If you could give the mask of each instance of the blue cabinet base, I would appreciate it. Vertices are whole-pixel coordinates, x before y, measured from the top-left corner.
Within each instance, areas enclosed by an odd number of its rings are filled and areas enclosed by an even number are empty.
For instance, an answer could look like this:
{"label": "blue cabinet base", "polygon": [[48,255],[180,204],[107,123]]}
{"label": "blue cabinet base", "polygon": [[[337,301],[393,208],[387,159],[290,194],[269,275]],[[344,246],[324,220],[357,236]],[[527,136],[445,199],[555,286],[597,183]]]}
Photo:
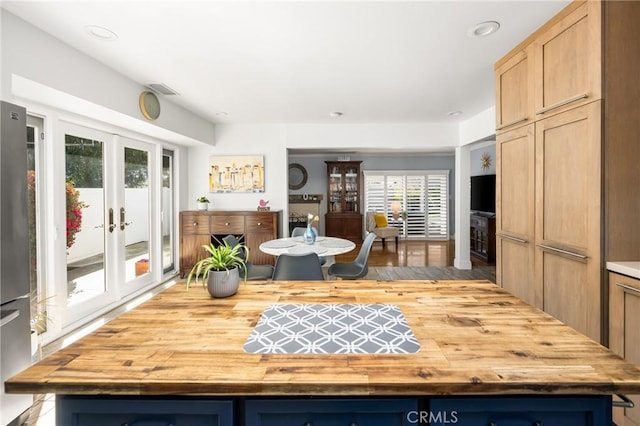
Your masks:
{"label": "blue cabinet base", "polygon": [[57,395],[56,400],[56,425],[61,426],[169,426],[282,426],[289,425],[342,426],[354,425],[365,426],[478,426],[482,425],[513,426],[612,426],[611,409],[611,396],[606,395],[598,396],[480,396],[452,397],[430,396],[400,397],[231,397],[137,397],[115,396],[77,396]]}

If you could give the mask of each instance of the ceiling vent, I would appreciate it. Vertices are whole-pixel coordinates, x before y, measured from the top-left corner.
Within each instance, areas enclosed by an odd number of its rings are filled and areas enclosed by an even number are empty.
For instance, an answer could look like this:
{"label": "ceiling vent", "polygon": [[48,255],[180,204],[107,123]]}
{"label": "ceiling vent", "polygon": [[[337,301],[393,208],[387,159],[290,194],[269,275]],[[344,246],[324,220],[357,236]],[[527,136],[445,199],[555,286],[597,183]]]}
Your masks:
{"label": "ceiling vent", "polygon": [[150,83],[152,84],[148,84],[148,87],[158,93],[168,96],[178,95],[178,93],[177,92],[166,85],[162,83]]}

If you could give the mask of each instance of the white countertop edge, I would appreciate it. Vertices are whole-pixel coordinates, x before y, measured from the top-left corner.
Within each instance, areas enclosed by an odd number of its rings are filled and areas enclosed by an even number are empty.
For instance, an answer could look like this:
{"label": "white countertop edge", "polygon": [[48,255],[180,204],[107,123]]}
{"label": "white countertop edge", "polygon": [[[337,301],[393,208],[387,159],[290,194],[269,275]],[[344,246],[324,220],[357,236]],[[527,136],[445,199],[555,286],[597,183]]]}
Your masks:
{"label": "white countertop edge", "polygon": [[632,277],[640,280],[640,261],[617,261],[615,262],[607,262],[606,264],[608,271],[614,272]]}

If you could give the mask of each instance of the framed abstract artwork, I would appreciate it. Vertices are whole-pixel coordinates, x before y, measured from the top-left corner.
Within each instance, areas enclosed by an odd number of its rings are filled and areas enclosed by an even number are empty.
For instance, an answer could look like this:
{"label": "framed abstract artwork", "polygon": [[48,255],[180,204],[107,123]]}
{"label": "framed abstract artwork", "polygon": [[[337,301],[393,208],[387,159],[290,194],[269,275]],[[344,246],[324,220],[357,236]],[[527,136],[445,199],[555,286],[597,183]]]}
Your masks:
{"label": "framed abstract artwork", "polygon": [[209,191],[212,193],[260,193],[265,191],[264,186],[264,156],[211,156],[209,159]]}

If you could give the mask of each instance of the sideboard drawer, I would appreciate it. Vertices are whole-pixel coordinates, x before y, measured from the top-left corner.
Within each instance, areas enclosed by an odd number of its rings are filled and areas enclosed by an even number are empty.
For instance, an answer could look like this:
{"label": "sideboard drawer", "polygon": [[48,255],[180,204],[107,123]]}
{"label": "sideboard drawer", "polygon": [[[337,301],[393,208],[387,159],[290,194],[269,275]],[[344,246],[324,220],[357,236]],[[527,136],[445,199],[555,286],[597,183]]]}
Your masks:
{"label": "sideboard drawer", "polygon": [[257,215],[246,216],[246,233],[272,233],[275,231],[274,216],[270,214],[255,214]]}
{"label": "sideboard drawer", "polygon": [[180,218],[182,219],[181,226],[182,231],[183,235],[196,235],[209,234],[209,217],[205,215],[193,214],[185,214]]}
{"label": "sideboard drawer", "polygon": [[210,228],[212,234],[243,234],[245,231],[244,222],[245,218],[241,215],[218,215],[210,217]]}

